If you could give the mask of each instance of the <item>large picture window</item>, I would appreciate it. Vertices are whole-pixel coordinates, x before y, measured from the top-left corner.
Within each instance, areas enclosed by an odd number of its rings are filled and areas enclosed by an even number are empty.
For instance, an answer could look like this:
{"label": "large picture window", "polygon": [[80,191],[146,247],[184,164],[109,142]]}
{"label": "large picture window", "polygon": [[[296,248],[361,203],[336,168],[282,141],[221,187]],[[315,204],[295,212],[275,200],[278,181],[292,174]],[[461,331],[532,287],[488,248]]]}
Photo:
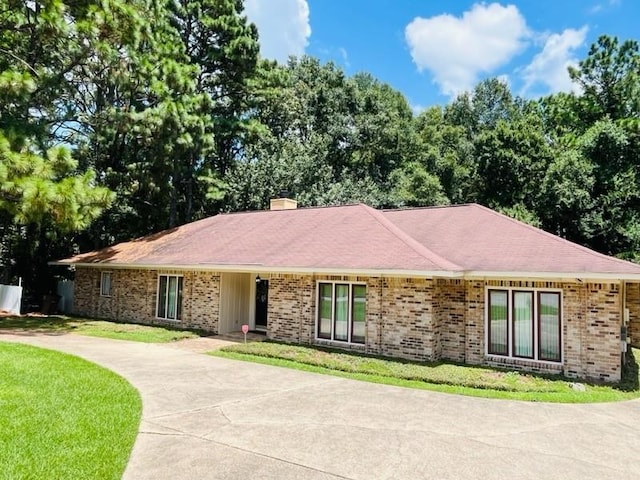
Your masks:
{"label": "large picture window", "polygon": [[156,317],[169,320],[180,320],[182,316],[182,303],[183,277],[172,275],[159,275],[158,288]]}
{"label": "large picture window", "polygon": [[557,362],[561,362],[561,292],[553,292],[530,290],[504,289],[489,289],[487,296],[487,353],[493,355]]}
{"label": "large picture window", "polygon": [[356,343],[365,343],[366,297],[366,286],[357,284],[320,282],[318,286],[318,305],[317,338]]}

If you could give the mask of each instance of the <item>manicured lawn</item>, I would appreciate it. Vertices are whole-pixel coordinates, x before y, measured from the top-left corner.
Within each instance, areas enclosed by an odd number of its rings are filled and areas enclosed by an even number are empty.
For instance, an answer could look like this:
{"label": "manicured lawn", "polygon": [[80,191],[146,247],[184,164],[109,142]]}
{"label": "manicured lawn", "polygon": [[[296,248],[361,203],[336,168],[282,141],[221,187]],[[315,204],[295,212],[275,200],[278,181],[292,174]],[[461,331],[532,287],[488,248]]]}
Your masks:
{"label": "manicured lawn", "polygon": [[74,356],[30,346],[0,342],[0,478],[15,479],[120,479],[125,468],[138,430],[141,412],[141,400],[137,391],[127,382],[113,372]]}
{"label": "manicured lawn", "polygon": [[[217,356],[268,364],[380,383],[476,396],[534,401],[577,403],[616,401],[640,397],[637,365],[627,369],[624,380],[618,388],[596,385],[584,385],[584,392],[572,387],[572,380],[561,378],[552,378],[516,372],[446,363],[427,363],[407,362],[373,357],[326,349],[270,342],[256,342],[225,347],[221,350],[209,353]],[[640,357],[640,350],[635,349],[635,358]]]}
{"label": "manicured lawn", "polygon": [[200,335],[192,331],[183,330],[154,326],[149,326],[61,316],[12,316],[8,317],[0,317],[0,330],[21,331],[33,331],[45,333],[76,333],[91,336],[151,343],[165,343],[190,338],[195,338]]}

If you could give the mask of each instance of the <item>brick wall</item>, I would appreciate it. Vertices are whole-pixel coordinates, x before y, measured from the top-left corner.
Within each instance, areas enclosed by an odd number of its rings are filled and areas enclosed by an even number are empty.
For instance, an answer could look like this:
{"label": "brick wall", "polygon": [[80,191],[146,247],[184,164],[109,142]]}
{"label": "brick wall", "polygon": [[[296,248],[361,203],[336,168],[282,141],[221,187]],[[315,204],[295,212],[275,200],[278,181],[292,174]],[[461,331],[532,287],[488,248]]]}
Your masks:
{"label": "brick wall", "polygon": [[616,381],[620,379],[621,371],[621,339],[620,335],[621,319],[621,309],[620,288],[618,284],[598,284],[590,283],[585,286],[587,293],[586,321],[585,344],[586,353],[583,358],[584,377],[609,381]]}
{"label": "brick wall", "polygon": [[[288,342],[334,346],[379,355],[418,360],[439,358],[439,328],[433,321],[433,308],[432,304],[434,285],[433,280],[417,279],[395,279],[375,277],[272,275],[269,280],[268,337],[274,339]],[[365,345],[329,341],[315,338],[316,319],[316,286],[318,281],[357,283],[367,283],[366,328],[366,341]]]}
{"label": "brick wall", "polygon": [[631,338],[631,344],[640,349],[640,283],[626,283],[626,307],[629,311],[629,335]]}
{"label": "brick wall", "polygon": [[[401,301],[383,302],[380,312],[385,328],[391,324],[399,336],[408,335],[413,343],[404,342],[393,336],[385,337],[380,349],[380,353],[425,360],[442,358],[472,364],[496,366],[547,373],[563,373],[569,376],[616,382],[620,377],[620,341],[619,330],[621,318],[619,287],[617,283],[589,284],[575,282],[450,280],[436,280],[432,289],[426,280],[422,286],[400,281],[393,285],[387,285],[388,279],[383,279],[383,298],[395,297]],[[563,360],[562,364],[498,357],[485,355],[485,290],[487,286],[513,288],[557,289],[562,291],[562,336]],[[428,302],[431,297],[432,308],[411,308],[415,303]],[[368,301],[377,302],[378,295],[368,294]],[[398,349],[399,345],[411,345],[413,349]],[[417,328],[409,326],[413,320]]]}
{"label": "brick wall", "polygon": [[220,302],[220,274],[208,272],[194,272],[189,275],[188,282],[185,283],[184,290],[184,303],[185,317],[183,321],[189,328],[194,328],[215,333],[218,333],[219,326]]}
{"label": "brick wall", "polygon": [[586,336],[586,325],[587,291],[584,284],[573,283],[563,285],[563,326],[562,330],[563,342],[564,374],[568,376],[573,377],[581,377],[585,375]]}
{"label": "brick wall", "polygon": [[466,340],[466,286],[464,280],[449,280],[437,279],[434,298],[434,314],[439,327],[440,349],[436,357],[461,362],[465,362]]}
{"label": "brick wall", "polygon": [[384,301],[384,293],[388,286],[387,281],[379,277],[366,277],[367,291],[366,314],[365,339],[365,352],[376,355],[383,355],[382,343],[384,327],[384,319],[386,318],[388,305]]}
{"label": "brick wall", "polygon": [[429,279],[415,278],[411,279],[385,278],[382,293],[382,314],[380,318],[380,327],[381,333],[378,347],[381,355],[418,360],[436,359],[436,349],[434,342],[438,333],[433,318],[433,307],[434,285],[433,280]]}
{"label": "brick wall", "polygon": [[[542,372],[563,372],[566,376],[608,381],[620,380],[621,370],[620,339],[621,311],[619,284],[615,283],[549,282],[541,281],[507,281],[494,280],[480,283],[476,286],[477,294],[486,285],[498,288],[502,287],[548,289],[560,289],[562,293],[562,342],[563,362],[559,367],[548,363],[517,359],[505,359],[494,356],[482,362],[491,365]],[[484,343],[484,319],[479,323],[482,331],[481,338]],[[484,318],[484,295],[480,301],[482,314]],[[467,363],[476,363],[469,359],[469,352],[467,352]],[[484,355],[484,344],[480,350]],[[468,313],[468,327],[470,322]]]}
{"label": "brick wall", "polygon": [[[620,379],[620,341],[621,305],[620,288],[617,283],[546,282],[494,280],[447,280],[439,279],[271,274],[269,278],[268,337],[289,342],[325,344],[381,355],[418,360],[446,359],[463,362],[545,372],[563,372],[566,376],[612,381]],[[560,289],[562,293],[562,336],[563,360],[562,365],[485,355],[485,290],[487,286],[509,288]],[[112,270],[112,297],[100,297],[100,271],[96,269],[77,268],[74,305],[76,313],[88,316],[151,324],[164,322],[155,318],[155,308],[158,271],[132,270]],[[367,283],[366,324],[366,344],[361,346],[315,339],[317,281],[327,281]],[[218,332],[220,296],[220,274],[207,272],[184,272],[182,326]],[[627,287],[627,305],[631,313],[632,324],[631,333],[637,343],[640,336],[640,286],[633,284]]]}
{"label": "brick wall", "polygon": [[77,268],[75,276],[74,295],[74,314],[105,319],[141,323],[151,323],[155,316],[155,302],[157,273],[146,270],[103,270],[111,272],[111,296],[105,297],[100,295],[101,270],[90,268]]}
{"label": "brick wall", "polygon": [[[84,268],[80,267],[76,269],[74,291],[74,313],[78,315],[127,322],[155,325],[160,324],[206,330],[217,334],[219,313],[220,278],[218,273],[202,272],[187,272],[123,269],[111,269],[111,297],[100,297],[100,286],[101,270],[93,268]],[[159,274],[179,274],[183,276],[183,293],[182,318],[181,322],[170,321],[156,318],[157,283]]]}
{"label": "brick wall", "polygon": [[465,288],[466,317],[465,330],[465,362],[469,364],[478,365],[484,363],[484,282],[478,281],[465,281]]}
{"label": "brick wall", "polygon": [[315,313],[315,284],[312,276],[290,275],[283,274],[279,275],[270,275],[269,280],[267,337],[287,342],[309,344],[315,336],[315,325],[314,321]]}

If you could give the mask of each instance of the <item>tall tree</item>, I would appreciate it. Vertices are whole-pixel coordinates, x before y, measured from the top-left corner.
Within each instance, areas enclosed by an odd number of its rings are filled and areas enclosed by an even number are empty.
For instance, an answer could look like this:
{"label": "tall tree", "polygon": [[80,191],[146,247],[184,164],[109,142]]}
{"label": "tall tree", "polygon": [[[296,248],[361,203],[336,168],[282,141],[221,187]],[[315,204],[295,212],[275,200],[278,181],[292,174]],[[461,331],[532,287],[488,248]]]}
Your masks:
{"label": "tall tree", "polygon": [[468,135],[467,125],[454,124],[446,119],[444,109],[440,107],[431,107],[420,114],[415,120],[415,126],[419,140],[420,162],[425,171],[437,177],[442,187],[442,193],[453,203],[469,202],[476,198],[473,181],[476,172],[472,136]]}
{"label": "tall tree", "polygon": [[38,291],[45,288],[45,264],[55,247],[55,239],[66,233],[85,229],[111,201],[109,190],[97,186],[95,171],[84,168],[73,158],[70,150],[56,141],[55,128],[61,117],[61,106],[59,100],[67,89],[69,73],[87,53],[87,49],[75,41],[77,32],[74,25],[68,21],[66,6],[60,2],[33,2],[5,1],[0,6],[0,115],[0,217],[3,221],[0,231],[0,253],[5,281],[20,275],[26,278],[28,291]]}
{"label": "tall tree", "polygon": [[[411,109],[402,95],[367,74],[359,74],[349,78],[334,63],[322,64],[316,59],[304,57],[299,59],[292,58],[286,66],[264,64],[261,69],[261,78],[254,100],[253,118],[257,126],[246,144],[240,164],[226,176],[230,185],[228,200],[230,209],[245,206],[246,192],[253,189],[263,193],[249,207],[264,208],[269,196],[284,188],[293,192],[304,205],[344,202],[367,201],[376,205],[388,205],[391,201],[392,177],[391,173],[419,154]],[[264,164],[283,173],[269,176]],[[276,177],[281,185],[272,185]]]}
{"label": "tall tree", "polygon": [[[257,55],[255,29],[241,15],[241,2],[222,0],[170,2],[162,0],[137,0],[126,4],[126,8],[113,8],[112,16],[102,17],[99,9],[88,10],[87,18],[89,41],[100,53],[77,67],[75,74],[75,89],[69,97],[69,115],[81,156],[100,173],[100,179],[117,193],[118,200],[110,211],[94,226],[87,240],[95,247],[180,224],[219,209],[212,201],[220,197],[220,172],[225,170],[238,152],[230,148],[220,157],[220,144],[238,146],[240,125],[247,113],[244,103],[246,83]],[[152,25],[147,18],[155,18]]]}
{"label": "tall tree", "polygon": [[[196,91],[207,95],[209,104],[206,132],[213,140],[213,148],[200,152],[194,151],[190,156],[191,171],[201,170],[201,175],[207,174],[209,179],[214,173],[222,177],[233,165],[240,152],[247,127],[247,111],[249,107],[251,80],[256,74],[259,51],[257,28],[243,16],[243,0],[179,0],[172,3],[171,22],[179,35],[190,64],[197,66]],[[197,173],[187,180],[189,188],[193,188]],[[215,188],[218,183],[214,181],[207,186]]]}
{"label": "tall tree", "polygon": [[640,114],[640,53],[638,40],[627,40],[621,43],[614,37],[603,35],[592,45],[586,58],[580,62],[577,67],[569,67],[570,77],[583,89],[582,102],[583,112],[587,120],[594,121],[606,116],[614,120],[628,118],[638,118]]}
{"label": "tall tree", "polygon": [[552,159],[552,152],[540,123],[531,115],[507,122],[500,120],[494,129],[485,131],[476,138],[475,150],[478,163],[477,190],[480,202],[494,208],[505,208],[518,207],[518,211],[527,211],[535,215],[540,206],[540,189],[546,170]]}

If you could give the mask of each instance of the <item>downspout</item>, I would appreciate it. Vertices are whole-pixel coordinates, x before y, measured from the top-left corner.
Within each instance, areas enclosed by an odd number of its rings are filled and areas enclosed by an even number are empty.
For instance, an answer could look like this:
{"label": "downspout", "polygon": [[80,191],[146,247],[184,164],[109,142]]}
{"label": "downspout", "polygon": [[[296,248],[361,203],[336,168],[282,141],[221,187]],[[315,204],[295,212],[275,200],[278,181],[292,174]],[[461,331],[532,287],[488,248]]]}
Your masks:
{"label": "downspout", "polygon": [[[463,321],[463,342],[462,349],[463,353],[462,358],[463,363],[467,363],[467,326],[469,318],[468,293],[467,295],[468,283],[468,279],[461,279],[463,296],[462,300],[464,312]],[[483,305],[483,336],[485,336],[486,323],[484,319],[484,309],[486,309],[486,305]],[[487,347],[484,345],[483,349]]]}
{"label": "downspout", "polygon": [[[303,325],[303,321],[304,321],[303,317],[304,293],[304,289],[302,288],[298,288],[299,292],[299,324],[298,339],[296,343],[301,344]],[[301,276],[302,282],[300,283],[303,283],[304,279],[305,278]]]}
{"label": "downspout", "polygon": [[582,316],[580,324],[580,365],[581,377],[586,377],[585,358],[584,347],[586,336],[588,309],[587,301],[589,300],[588,284],[581,282],[580,284],[581,288],[580,290],[580,294],[582,309]]}
{"label": "downspout", "polygon": [[620,327],[621,337],[621,368],[625,365],[628,347],[628,344],[626,343],[628,328],[627,320],[626,315],[626,281],[621,280],[621,286],[620,290],[622,298],[621,303],[620,301],[621,307]]}
{"label": "downspout", "polygon": [[378,344],[378,350],[380,355],[384,354],[383,353],[382,341],[383,335],[384,311],[383,292],[383,278],[382,274],[380,277],[379,285],[379,330],[378,337],[379,335]]}

